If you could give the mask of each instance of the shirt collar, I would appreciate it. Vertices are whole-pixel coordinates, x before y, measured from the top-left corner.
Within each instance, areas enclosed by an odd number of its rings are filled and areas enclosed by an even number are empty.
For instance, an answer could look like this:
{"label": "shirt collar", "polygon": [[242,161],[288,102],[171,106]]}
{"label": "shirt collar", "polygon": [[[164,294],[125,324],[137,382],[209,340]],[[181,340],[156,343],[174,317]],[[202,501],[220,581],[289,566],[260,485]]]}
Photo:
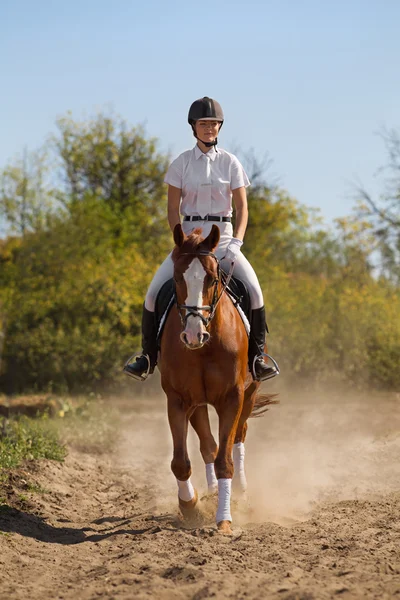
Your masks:
{"label": "shirt collar", "polygon": [[[217,156],[217,152],[215,148],[215,146],[214,146],[210,148],[210,149],[206,154],[213,162]],[[195,158],[197,159],[204,155],[204,154],[200,149],[198,145],[196,144],[195,148],[194,146]]]}

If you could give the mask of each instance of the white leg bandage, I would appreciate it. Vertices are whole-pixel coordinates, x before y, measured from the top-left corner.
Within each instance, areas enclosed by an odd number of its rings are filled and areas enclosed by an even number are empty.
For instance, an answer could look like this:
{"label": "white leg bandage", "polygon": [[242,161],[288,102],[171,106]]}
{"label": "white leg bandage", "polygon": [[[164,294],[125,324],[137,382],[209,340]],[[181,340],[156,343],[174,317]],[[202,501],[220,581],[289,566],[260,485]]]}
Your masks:
{"label": "white leg bandage", "polygon": [[216,522],[218,523],[225,520],[232,522],[232,519],[230,510],[231,488],[232,479],[218,479],[218,505],[216,517]]}
{"label": "white leg bandage", "polygon": [[234,471],[234,475],[235,483],[240,490],[244,492],[247,488],[247,482],[245,474],[244,466],[245,450],[244,443],[240,442],[233,445],[233,453]]}
{"label": "white leg bandage", "polygon": [[209,493],[213,493],[217,491],[218,487],[218,482],[215,474],[214,463],[209,463],[205,465],[206,469],[206,476],[207,480],[208,490]]}
{"label": "white leg bandage", "polygon": [[178,488],[178,497],[182,500],[186,502],[187,502],[193,499],[195,495],[194,489],[192,484],[189,477],[189,479],[185,481],[181,481],[177,480]]}

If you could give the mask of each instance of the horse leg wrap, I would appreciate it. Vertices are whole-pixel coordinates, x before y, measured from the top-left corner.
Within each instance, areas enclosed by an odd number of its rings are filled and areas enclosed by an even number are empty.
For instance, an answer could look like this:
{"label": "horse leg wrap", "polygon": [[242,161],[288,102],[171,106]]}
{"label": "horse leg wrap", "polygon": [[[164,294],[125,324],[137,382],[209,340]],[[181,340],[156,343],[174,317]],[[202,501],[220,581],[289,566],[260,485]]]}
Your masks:
{"label": "horse leg wrap", "polygon": [[243,441],[233,445],[233,452],[234,472],[234,476],[235,482],[238,482],[238,486],[242,492],[245,492],[247,488],[247,482],[244,467],[245,449]]}
{"label": "horse leg wrap", "polygon": [[214,464],[213,462],[205,465],[206,469],[206,476],[208,487],[208,493],[213,493],[217,491],[218,487],[218,482],[215,473]]}
{"label": "horse leg wrap", "polygon": [[231,489],[232,480],[230,479],[222,478],[218,480],[218,506],[217,510],[216,519],[217,524],[222,521],[228,521],[232,522],[231,512],[230,511]]}
{"label": "horse leg wrap", "polygon": [[192,484],[189,477],[189,479],[185,481],[176,480],[178,485],[178,497],[185,502],[188,502],[194,498],[195,494],[195,492]]}

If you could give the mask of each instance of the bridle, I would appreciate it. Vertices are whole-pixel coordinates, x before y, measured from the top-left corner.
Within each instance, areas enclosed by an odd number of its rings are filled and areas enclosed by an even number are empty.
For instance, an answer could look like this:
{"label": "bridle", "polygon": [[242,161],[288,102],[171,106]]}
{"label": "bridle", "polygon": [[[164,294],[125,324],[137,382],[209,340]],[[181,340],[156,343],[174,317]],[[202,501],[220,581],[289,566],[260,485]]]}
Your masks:
{"label": "bridle", "polygon": [[[217,307],[226,288],[227,288],[233,273],[234,264],[232,263],[230,270],[228,274],[225,273],[220,266],[220,262],[214,252],[200,251],[198,252],[189,252],[180,254],[180,256],[190,255],[197,256],[210,256],[216,260],[217,264],[217,277],[212,284],[213,288],[213,297],[210,305],[198,306],[192,306],[178,303],[176,292],[176,288],[174,291],[175,299],[178,311],[183,327],[186,327],[187,321],[190,316],[199,317],[206,328],[207,328],[215,315]],[[204,311],[210,314],[205,318],[201,312]],[[222,281],[222,289],[218,292],[219,285]],[[183,315],[181,310],[185,310],[188,312]]]}

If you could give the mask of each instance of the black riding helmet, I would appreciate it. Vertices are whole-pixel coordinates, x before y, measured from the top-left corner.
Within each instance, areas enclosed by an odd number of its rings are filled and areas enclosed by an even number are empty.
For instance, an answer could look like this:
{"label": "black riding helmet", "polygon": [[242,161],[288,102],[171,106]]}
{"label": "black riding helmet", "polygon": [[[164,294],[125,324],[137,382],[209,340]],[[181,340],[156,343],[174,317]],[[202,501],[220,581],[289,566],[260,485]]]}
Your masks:
{"label": "black riding helmet", "polygon": [[[224,121],[224,115],[221,106],[217,101],[208,97],[204,97],[195,101],[194,101],[190,107],[188,115],[188,122],[192,127],[193,133],[196,139],[201,139],[197,136],[194,125],[197,120],[215,120],[220,122],[220,130]],[[207,147],[211,147],[217,145],[217,138],[212,142],[201,142]]]}

